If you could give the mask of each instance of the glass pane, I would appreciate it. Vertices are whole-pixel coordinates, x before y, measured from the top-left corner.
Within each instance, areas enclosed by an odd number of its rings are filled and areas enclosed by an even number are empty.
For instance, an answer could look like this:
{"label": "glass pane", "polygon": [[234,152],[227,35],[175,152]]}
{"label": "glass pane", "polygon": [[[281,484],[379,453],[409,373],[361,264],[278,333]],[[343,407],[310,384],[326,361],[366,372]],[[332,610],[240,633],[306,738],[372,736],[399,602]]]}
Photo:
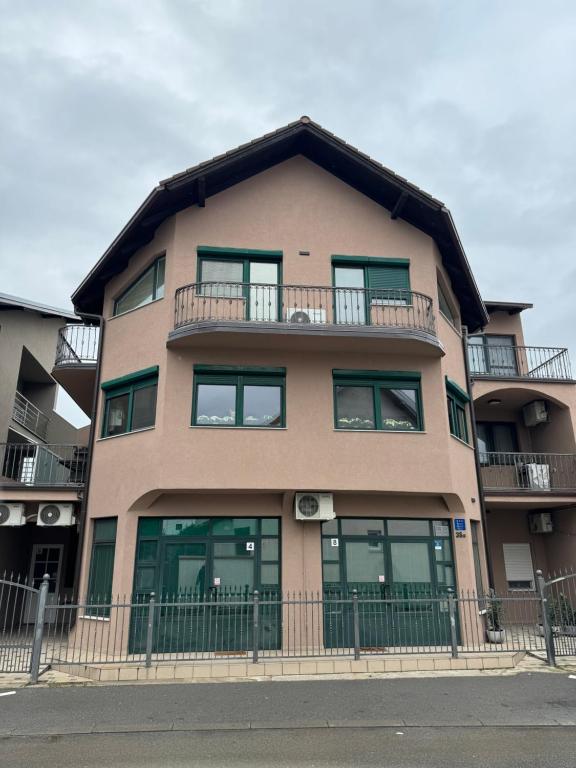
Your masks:
{"label": "glass pane", "polygon": [[418,420],[417,391],[414,389],[390,389],[380,388],[380,404],[381,410],[382,428],[386,430],[413,430],[418,429]]}
{"label": "glass pane", "polygon": [[148,427],[153,426],[155,422],[155,417],[157,390],[157,383],[152,386],[136,389],[133,394],[133,403],[132,430],[142,429]]}
{"label": "glass pane", "polygon": [[340,546],[332,546],[332,540],[329,538],[322,538],[322,556],[324,561],[339,561],[339,554]]}
{"label": "glass pane", "polygon": [[156,293],[155,298],[158,299],[164,297],[165,267],[165,257],[158,260],[156,271]]}
{"label": "glass pane", "polygon": [[338,519],[333,519],[322,523],[322,535],[338,535]]}
{"label": "glass pane", "polygon": [[323,579],[325,583],[340,583],[340,568],[338,564],[327,563],[323,567]]}
{"label": "glass pane", "polygon": [[128,289],[124,295],[116,302],[114,314],[117,315],[144,305],[153,300],[154,284],[154,268],[152,267],[145,272],[132,287]]}
{"label": "glass pane", "polygon": [[198,536],[207,536],[209,529],[209,519],[199,518],[167,518],[162,520],[162,535],[167,536],[187,536],[191,537]]}
{"label": "glass pane", "polygon": [[125,394],[117,397],[113,397],[107,400],[106,409],[105,435],[108,436],[125,433],[127,431],[128,419],[129,395]]}
{"label": "glass pane", "polygon": [[135,589],[138,591],[150,591],[154,589],[155,567],[138,567],[136,570]]}
{"label": "glass pane", "polygon": [[[213,282],[213,285],[203,285],[201,291],[203,295],[217,297],[237,298],[242,296],[243,262],[225,261],[201,260],[200,278],[202,283]],[[225,283],[236,283],[231,285]]]}
{"label": "glass pane", "polygon": [[278,565],[270,564],[263,564],[261,567],[261,581],[262,585],[272,585],[277,586],[279,583],[279,569]]}
{"label": "glass pane", "polygon": [[250,320],[273,321],[278,320],[278,290],[276,286],[278,282],[278,263],[251,262],[249,270],[250,294]]}
{"label": "glass pane", "polygon": [[437,580],[440,585],[449,587],[454,585],[454,570],[452,566],[437,565]]}
{"label": "glass pane", "polygon": [[197,389],[196,420],[196,425],[222,425],[233,426],[236,422],[236,385],[206,384],[198,384]]}
{"label": "glass pane", "polygon": [[344,535],[363,535],[361,536],[383,535],[384,531],[384,524],[382,520],[376,519],[341,519],[342,533]]}
{"label": "glass pane", "polygon": [[375,541],[371,542],[345,542],[346,570],[348,584],[355,583],[380,583],[380,577],[385,575],[384,564],[384,550],[382,542]]}
{"label": "glass pane", "polygon": [[93,546],[89,588],[88,591],[88,599],[93,601],[104,602],[110,599],[112,586],[114,555],[114,544],[97,544]]}
{"label": "glass pane", "polygon": [[336,395],[337,427],[351,429],[375,429],[373,393],[373,387],[347,386],[336,386]]}
{"label": "glass pane", "polygon": [[477,429],[478,449],[480,454],[484,454],[489,452],[491,448],[489,437],[489,430],[486,424],[482,423],[477,423],[476,427]]}
{"label": "glass pane", "polygon": [[233,588],[237,590],[253,590],[254,586],[254,558],[218,558],[214,557],[213,572],[214,577],[220,579],[219,587],[226,587]]}
{"label": "glass pane", "polygon": [[390,519],[387,521],[388,533],[389,536],[429,536],[430,532],[429,520],[397,519]]}
{"label": "glass pane", "polygon": [[450,304],[444,291],[439,281],[437,285],[438,289],[439,308],[442,313],[452,324],[456,324],[456,319],[452,311]]}
{"label": "glass pane", "polygon": [[465,409],[458,405],[456,405],[456,412],[458,423],[458,429],[457,436],[461,439],[466,441],[468,436],[467,433],[467,424],[466,413]]}
{"label": "glass pane", "polygon": [[279,530],[278,519],[272,518],[263,518],[261,521],[261,531],[262,535],[278,535]]}
{"label": "glass pane", "polygon": [[336,267],[334,271],[336,322],[348,324],[366,324],[366,310],[364,290],[353,290],[356,289],[364,289],[364,269],[356,267]]}
{"label": "glass pane", "polygon": [[468,352],[470,369],[472,373],[483,374],[488,372],[483,336],[470,336],[468,340]]}
{"label": "glass pane", "polygon": [[213,536],[229,536],[248,537],[257,535],[257,519],[233,518],[220,518],[213,521]]}
{"label": "glass pane", "polygon": [[94,542],[111,541],[115,541],[116,538],[117,518],[107,518],[94,521],[94,533],[93,538]]}
{"label": "glass pane", "polygon": [[492,426],[494,445],[494,450],[498,452],[514,452],[517,450],[516,431],[515,425],[511,424],[496,424]]}
{"label": "glass pane", "polygon": [[495,375],[517,375],[516,356],[514,346],[514,338],[507,336],[486,336],[487,351],[489,366],[489,372]]}
{"label": "glass pane", "polygon": [[160,535],[163,520],[156,518],[140,518],[139,523],[138,532],[139,536],[156,536]]}
{"label": "glass pane", "polygon": [[182,593],[191,593],[202,594],[205,590],[205,557],[206,545],[199,543],[175,543],[165,545],[162,592],[169,595],[178,595]]}
{"label": "glass pane", "polygon": [[243,390],[244,395],[243,422],[244,426],[281,426],[281,386],[260,386],[246,385]]}
{"label": "glass pane", "polygon": [[254,556],[254,550],[247,549],[247,542],[238,540],[240,541],[224,542],[213,543],[213,553],[215,557],[246,557],[250,558]]}
{"label": "glass pane", "polygon": [[144,540],[139,543],[137,560],[142,561],[154,561],[157,556],[157,548],[158,544],[157,541],[148,541]]}
{"label": "glass pane", "polygon": [[452,561],[450,542],[448,539],[435,539],[434,542],[435,557],[437,561]]}
{"label": "glass pane", "polygon": [[410,542],[391,542],[392,572],[394,583],[431,583],[431,574],[428,544],[419,542],[414,543]]}
{"label": "glass pane", "polygon": [[261,561],[277,561],[279,558],[279,548],[277,539],[261,539]]}

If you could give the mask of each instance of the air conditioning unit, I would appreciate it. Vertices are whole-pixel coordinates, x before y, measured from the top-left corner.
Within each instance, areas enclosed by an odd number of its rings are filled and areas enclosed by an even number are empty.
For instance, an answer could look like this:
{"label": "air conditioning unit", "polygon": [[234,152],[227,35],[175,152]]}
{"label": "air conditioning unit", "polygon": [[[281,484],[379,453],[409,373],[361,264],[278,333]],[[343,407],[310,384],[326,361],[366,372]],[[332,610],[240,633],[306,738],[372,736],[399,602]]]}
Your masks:
{"label": "air conditioning unit", "polygon": [[548,411],[546,402],[543,400],[535,400],[522,407],[524,423],[526,427],[532,427],[542,423],[546,423],[548,420]]}
{"label": "air conditioning unit", "polygon": [[552,515],[550,512],[531,513],[528,518],[530,533],[537,534],[552,533],[554,529]]}
{"label": "air conditioning unit", "polygon": [[74,508],[73,504],[40,503],[37,518],[37,525],[42,527],[55,526],[71,526],[75,524],[74,512]]}
{"label": "air conditioning unit", "polygon": [[521,466],[523,487],[536,490],[550,490],[550,468],[548,464],[526,463]]}
{"label": "air conditioning unit", "polygon": [[288,322],[298,324],[326,324],[326,309],[296,308],[288,308],[287,311],[286,318]]}
{"label": "air conditioning unit", "polygon": [[330,493],[311,493],[303,492],[295,494],[295,516],[297,520],[306,521],[325,521],[334,519],[335,515],[333,503],[333,495]]}
{"label": "air conditioning unit", "polygon": [[0,502],[0,526],[22,526],[26,524],[25,511],[25,505],[22,503],[8,503]]}

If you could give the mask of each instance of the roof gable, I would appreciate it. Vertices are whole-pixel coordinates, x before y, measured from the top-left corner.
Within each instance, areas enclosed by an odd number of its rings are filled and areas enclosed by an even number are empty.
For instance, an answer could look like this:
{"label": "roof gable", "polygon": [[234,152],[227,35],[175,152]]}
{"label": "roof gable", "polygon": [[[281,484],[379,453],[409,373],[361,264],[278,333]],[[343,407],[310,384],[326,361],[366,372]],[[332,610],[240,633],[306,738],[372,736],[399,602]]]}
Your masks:
{"label": "roof gable", "polygon": [[73,295],[72,299],[79,312],[101,312],[105,285],[112,276],[124,270],[135,251],[151,241],[157,228],[163,221],[177,212],[192,205],[204,207],[208,198],[281,162],[297,155],[302,155],[387,209],[393,218],[401,218],[431,236],[436,242],[460,303],[463,322],[473,331],[487,322],[487,315],[450,213],[443,203],[312,121],[307,116],[280,129],[164,180],[151,192]]}

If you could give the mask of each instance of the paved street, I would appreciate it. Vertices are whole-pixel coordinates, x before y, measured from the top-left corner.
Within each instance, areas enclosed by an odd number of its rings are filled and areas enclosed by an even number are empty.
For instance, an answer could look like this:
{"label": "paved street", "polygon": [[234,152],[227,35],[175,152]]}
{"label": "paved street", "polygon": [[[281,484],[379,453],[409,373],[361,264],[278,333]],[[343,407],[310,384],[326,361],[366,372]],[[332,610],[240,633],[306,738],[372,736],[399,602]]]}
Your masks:
{"label": "paved street", "polygon": [[272,766],[428,766],[441,765],[574,767],[576,746],[576,681],[566,673],[507,676],[420,679],[326,680],[322,681],[81,687],[21,689],[9,696],[0,696],[0,765],[39,767],[47,765],[80,766],[194,766],[207,767],[241,765]]}

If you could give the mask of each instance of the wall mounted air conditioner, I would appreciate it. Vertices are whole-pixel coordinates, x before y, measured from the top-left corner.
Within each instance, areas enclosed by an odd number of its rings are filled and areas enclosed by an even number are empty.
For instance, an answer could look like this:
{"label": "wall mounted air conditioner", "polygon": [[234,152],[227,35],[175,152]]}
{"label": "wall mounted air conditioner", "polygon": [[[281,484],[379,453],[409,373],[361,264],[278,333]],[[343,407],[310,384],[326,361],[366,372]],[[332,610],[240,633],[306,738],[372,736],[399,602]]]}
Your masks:
{"label": "wall mounted air conditioner", "polygon": [[335,515],[333,503],[333,495],[330,493],[309,493],[303,492],[295,494],[295,516],[297,520],[306,521],[324,521],[334,519]]}
{"label": "wall mounted air conditioner", "polygon": [[40,503],[37,518],[37,525],[42,527],[55,526],[71,526],[75,524],[74,511],[73,504]]}
{"label": "wall mounted air conditioner", "polygon": [[528,518],[530,533],[537,534],[552,533],[554,529],[552,515],[550,512],[531,513]]}
{"label": "wall mounted air conditioner", "polygon": [[25,505],[22,503],[8,503],[0,502],[0,526],[22,526],[26,524],[25,511]]}
{"label": "wall mounted air conditioner", "polygon": [[287,308],[286,318],[288,322],[298,324],[326,324],[326,309],[294,308]]}
{"label": "wall mounted air conditioner", "polygon": [[550,490],[550,468],[548,464],[527,463],[522,465],[521,471],[522,475],[523,487],[536,490]]}
{"label": "wall mounted air conditioner", "polygon": [[548,420],[548,411],[546,401],[542,400],[536,400],[524,406],[522,410],[524,423],[526,427],[532,427],[542,423],[546,423]]}

